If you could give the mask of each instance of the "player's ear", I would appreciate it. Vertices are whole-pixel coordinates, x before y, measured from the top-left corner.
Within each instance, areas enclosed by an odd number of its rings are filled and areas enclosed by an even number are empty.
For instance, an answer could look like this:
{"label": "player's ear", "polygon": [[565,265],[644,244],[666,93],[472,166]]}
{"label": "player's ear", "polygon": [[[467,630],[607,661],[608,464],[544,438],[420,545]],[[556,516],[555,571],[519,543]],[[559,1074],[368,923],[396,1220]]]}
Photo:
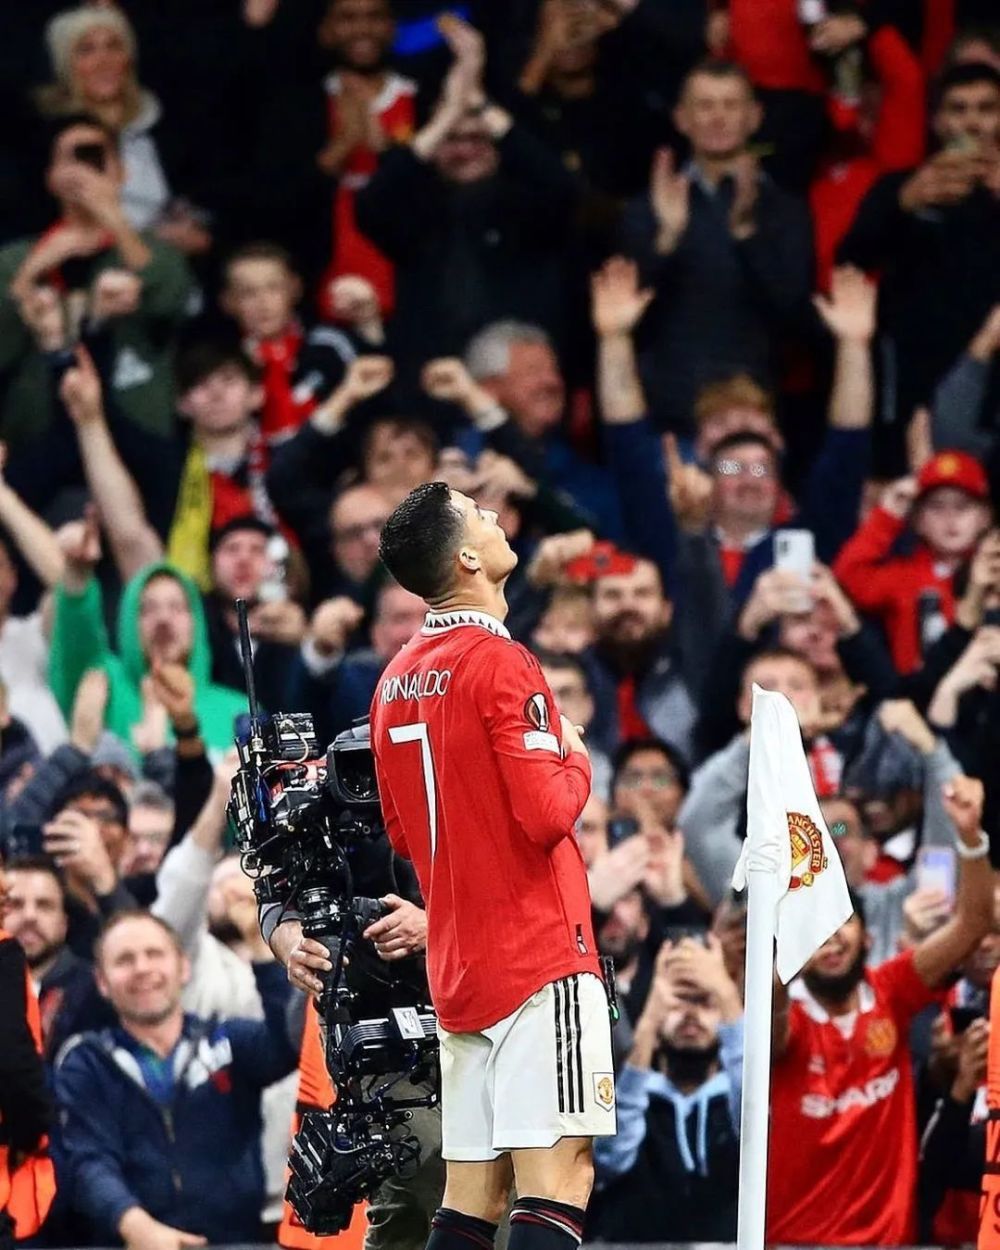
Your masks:
{"label": "player's ear", "polygon": [[474,549],[466,547],[462,547],[459,554],[459,559],[463,569],[473,573],[478,572],[481,568],[481,562],[478,554]]}

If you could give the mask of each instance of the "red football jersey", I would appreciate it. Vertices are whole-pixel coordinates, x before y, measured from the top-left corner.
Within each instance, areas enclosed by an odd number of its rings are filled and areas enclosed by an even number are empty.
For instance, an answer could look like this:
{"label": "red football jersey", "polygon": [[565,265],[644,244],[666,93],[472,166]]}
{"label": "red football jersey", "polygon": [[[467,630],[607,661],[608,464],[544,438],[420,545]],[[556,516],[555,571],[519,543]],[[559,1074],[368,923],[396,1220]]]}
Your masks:
{"label": "red football jersey", "polygon": [[769,1244],[899,1245],[914,1241],[918,1144],[908,1036],[913,1016],[941,995],[926,988],[914,969],[911,951],[868,971],[860,988],[860,1009],[848,1024],[849,1035],[808,996],[791,1004],[789,1048],[773,1066],[767,1234]]}
{"label": "red football jersey", "polygon": [[555,702],[536,659],[494,618],[479,612],[429,613],[421,631],[391,660],[376,689],[371,708],[371,736],[384,818],[394,848],[413,862],[428,912],[427,966],[432,998],[443,1027],[452,1032],[478,1032],[507,1016],[547,983],[583,971],[599,975],[586,871],[572,830],[590,792],[590,763],[577,752],[563,757]]}

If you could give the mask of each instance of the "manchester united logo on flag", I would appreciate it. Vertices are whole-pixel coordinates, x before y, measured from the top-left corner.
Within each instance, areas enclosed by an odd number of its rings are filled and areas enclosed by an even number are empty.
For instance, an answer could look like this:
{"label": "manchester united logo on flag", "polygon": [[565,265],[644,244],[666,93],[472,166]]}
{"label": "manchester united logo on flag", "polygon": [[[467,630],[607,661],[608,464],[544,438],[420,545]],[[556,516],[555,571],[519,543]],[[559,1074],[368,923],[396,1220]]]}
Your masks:
{"label": "manchester united logo on flag", "polygon": [[794,890],[812,886],[817,875],[826,869],[828,862],[824,850],[822,834],[811,818],[799,812],[789,812],[787,816],[791,853],[792,870],[788,888]]}

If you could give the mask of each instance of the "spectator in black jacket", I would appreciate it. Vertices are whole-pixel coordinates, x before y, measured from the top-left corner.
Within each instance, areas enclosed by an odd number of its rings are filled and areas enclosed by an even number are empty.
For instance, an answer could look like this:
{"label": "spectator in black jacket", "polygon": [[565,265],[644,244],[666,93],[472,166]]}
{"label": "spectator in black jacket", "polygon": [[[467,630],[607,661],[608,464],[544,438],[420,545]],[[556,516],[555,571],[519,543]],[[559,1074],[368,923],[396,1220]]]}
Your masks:
{"label": "spectator in black jacket", "polygon": [[939,150],[918,169],[884,175],[869,192],[839,250],[840,260],[882,273],[880,320],[892,351],[887,421],[896,421],[898,432],[886,477],[902,470],[901,433],[916,404],[924,402],[975,333],[996,301],[1000,283],[1000,74],[991,66],[973,63],[955,66],[941,77],[930,122]]}
{"label": "spectator in black jacket", "polygon": [[471,27],[453,18],[446,31],[456,57],[433,116],[408,146],[391,146],[381,155],[376,173],[356,197],[359,227],[396,263],[397,305],[389,336],[406,386],[415,384],[417,367],[428,357],[456,354],[479,328],[502,317],[530,317],[564,344],[569,313],[564,270],[565,247],[578,185],[557,158],[517,125],[503,108],[483,101],[481,82],[484,55],[481,36]]}
{"label": "spectator in black jacket", "polygon": [[693,432],[692,415],[695,397],[702,384],[746,370],[766,385],[774,376],[774,354],[780,331],[787,332],[797,314],[806,311],[812,276],[811,230],[806,206],[776,187],[759,168],[747,145],[760,120],[760,111],[743,70],[731,64],[706,62],[688,74],[675,115],[676,126],[691,144],[692,158],[687,168],[677,173],[672,155],[664,149],[655,157],[648,195],[628,205],[623,225],[623,249],[639,261],[645,278],[655,286],[657,297],[641,328],[640,361],[652,413],[660,426],[686,435]]}

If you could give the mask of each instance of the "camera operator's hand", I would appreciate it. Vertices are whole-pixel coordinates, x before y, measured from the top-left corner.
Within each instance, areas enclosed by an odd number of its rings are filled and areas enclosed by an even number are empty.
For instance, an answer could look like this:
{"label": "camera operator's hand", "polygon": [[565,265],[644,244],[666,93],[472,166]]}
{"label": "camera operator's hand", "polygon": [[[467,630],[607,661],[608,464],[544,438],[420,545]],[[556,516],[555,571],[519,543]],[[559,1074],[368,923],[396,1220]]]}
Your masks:
{"label": "camera operator's hand", "polygon": [[303,936],[301,921],[295,920],[286,920],[276,927],[271,936],[270,947],[277,960],[286,968],[288,979],[293,986],[313,995],[320,995],[324,987],[323,982],[316,972],[332,973],[332,964],[328,951],[321,943]]}
{"label": "camera operator's hand", "polygon": [[426,913],[414,904],[394,894],[383,896],[381,902],[392,909],[391,914],[372,924],[364,931],[363,936],[372,942],[380,958],[386,961],[398,960],[420,952],[426,948],[427,922]]}

